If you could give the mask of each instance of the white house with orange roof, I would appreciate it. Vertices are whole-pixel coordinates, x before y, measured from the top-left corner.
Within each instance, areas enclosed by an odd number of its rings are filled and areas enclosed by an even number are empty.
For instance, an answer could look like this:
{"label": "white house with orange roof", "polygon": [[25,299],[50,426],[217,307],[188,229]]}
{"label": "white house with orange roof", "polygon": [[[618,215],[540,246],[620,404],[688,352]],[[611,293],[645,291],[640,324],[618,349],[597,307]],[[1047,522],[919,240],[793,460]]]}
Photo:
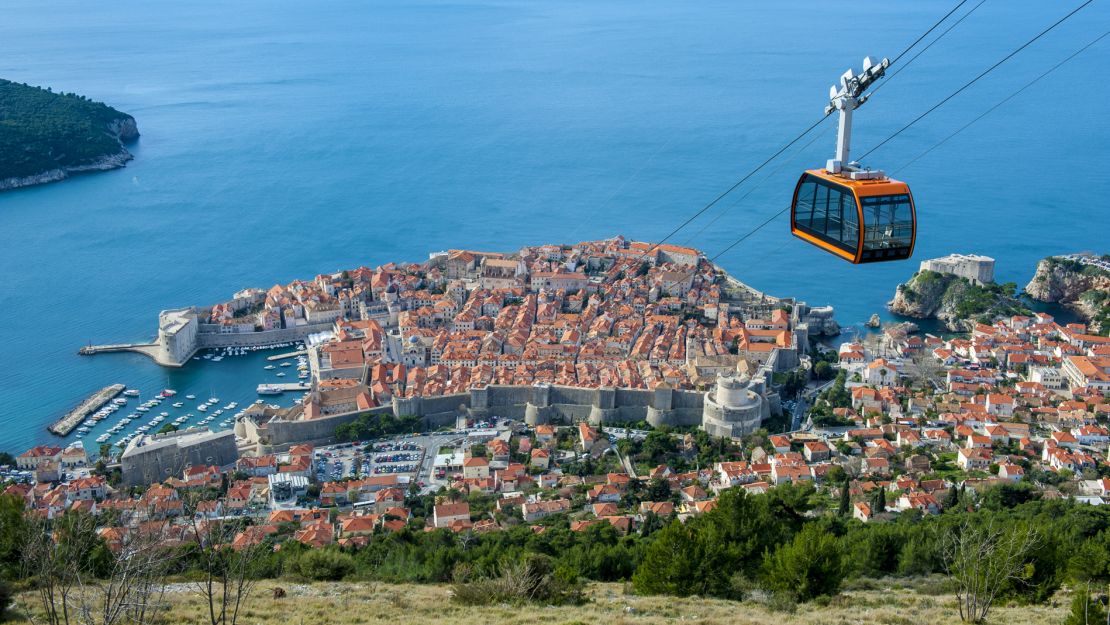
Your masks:
{"label": "white house with orange roof", "polygon": [[866,368],[861,371],[862,382],[868,385],[889,387],[898,385],[898,370],[894,365],[885,359],[879,358],[868,364]]}

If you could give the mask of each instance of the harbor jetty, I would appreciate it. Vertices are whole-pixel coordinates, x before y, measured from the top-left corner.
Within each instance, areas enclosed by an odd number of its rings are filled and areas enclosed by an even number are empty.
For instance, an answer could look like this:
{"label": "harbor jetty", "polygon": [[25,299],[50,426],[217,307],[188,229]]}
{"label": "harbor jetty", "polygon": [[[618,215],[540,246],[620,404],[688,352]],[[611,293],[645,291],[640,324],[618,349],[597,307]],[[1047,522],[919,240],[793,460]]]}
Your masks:
{"label": "harbor jetty", "polygon": [[296,391],[309,391],[313,387],[308,383],[298,382],[296,383],[267,383],[258,385],[257,390],[259,394],[278,394],[283,392]]}
{"label": "harbor jetty", "polygon": [[59,436],[67,436],[83,421],[91,414],[118,395],[126,388],[124,384],[113,384],[98,391],[87,398],[59,420],[47,428],[50,432]]}
{"label": "harbor jetty", "polygon": [[268,356],[267,359],[269,361],[277,361],[285,359],[291,358],[305,354],[307,350],[299,350],[291,352]]}

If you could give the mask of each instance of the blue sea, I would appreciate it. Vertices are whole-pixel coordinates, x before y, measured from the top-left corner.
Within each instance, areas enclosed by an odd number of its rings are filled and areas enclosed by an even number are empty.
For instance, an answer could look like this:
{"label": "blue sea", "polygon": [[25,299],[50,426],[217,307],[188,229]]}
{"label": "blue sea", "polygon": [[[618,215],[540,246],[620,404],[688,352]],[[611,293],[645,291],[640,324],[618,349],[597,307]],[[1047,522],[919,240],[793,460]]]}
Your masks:
{"label": "blue sea", "polygon": [[[424,260],[428,252],[454,247],[511,251],[525,244],[578,241],[618,235],[649,241],[663,236],[821,115],[830,83],[868,54],[894,56],[954,5],[954,0],[901,2],[524,0],[222,1],[89,3],[82,0],[6,0],[0,27],[0,77],[90,96],[134,115],[142,134],[127,168],[0,194],[0,448],[16,452],[53,438],[44,427],[90,392],[119,381],[149,394],[164,387],[241,403],[255,400],[254,385],[274,378],[261,355],[191,363],[182,370],[162,370],[140,355],[77,356],[80,345],[150,339],[159,309],[220,301],[244,286],[262,286],[361,265]],[[770,293],[836,306],[841,323],[853,325],[882,310],[897,284],[916,269],[916,260],[959,251],[997,257],[999,279],[1024,283],[1044,255],[1083,250],[1110,251],[1107,168],[1110,37],[908,168],[905,163],[1110,27],[1110,7],[1097,2],[866,159],[912,184],[921,225],[914,262],[854,267],[798,242],[782,216],[717,261],[742,280]],[[1028,0],[991,0],[890,81],[857,115],[853,153],[861,154],[1076,5]],[[788,203],[800,170],[822,164],[833,152],[834,123],[830,118],[812,143],[807,138],[671,240],[715,254]]]}

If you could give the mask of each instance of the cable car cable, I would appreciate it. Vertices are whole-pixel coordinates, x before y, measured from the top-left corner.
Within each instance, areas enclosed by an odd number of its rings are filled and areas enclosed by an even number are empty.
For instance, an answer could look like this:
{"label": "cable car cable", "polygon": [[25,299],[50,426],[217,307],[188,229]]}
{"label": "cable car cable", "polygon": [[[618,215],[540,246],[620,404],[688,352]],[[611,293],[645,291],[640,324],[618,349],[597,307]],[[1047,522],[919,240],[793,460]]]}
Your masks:
{"label": "cable car cable", "polygon": [[1023,92],[1103,39],[1110,35],[1109,30],[1059,62],[970,121],[954,132],[932,146],[894,171],[902,171],[911,165],[968,128]]}
{"label": "cable car cable", "polygon": [[[763,161],[747,174],[692,215],[644,252],[638,256],[637,260],[641,259],[655,251],[680,231],[706,212],[768,164],[822,123],[829,116],[827,112],[823,117],[819,119],[769,157]],[[961,0],[951,10],[938,20],[926,31],[896,56],[892,65],[923,40],[969,0]]]}
{"label": "cable car cable", "polygon": [[[1088,0],[1080,5],[983,72],[974,79],[961,87],[932,107],[920,115],[913,121],[889,136],[865,154],[870,154],[905,130],[910,126],[916,123],[983,77],[1055,28],[1080,10],[1090,4],[1095,0]],[[768,225],[792,207],[788,206],[774,214],[753,228],[719,252],[708,259],[710,262],[714,262],[723,255],[737,246]],[[1065,63],[1110,34],[1109,32],[1099,37],[1046,72],[1046,75]],[[1031,82],[1039,81],[1042,76]],[[1019,92],[1029,86],[1025,85]],[[1009,97],[1015,97],[1016,93]],[[1003,103],[999,103],[995,108]]]}
{"label": "cable car cable", "polygon": [[[784,162],[761,181],[757,181],[751,188],[740,197],[720,211],[707,223],[697,232],[690,236],[683,245],[687,245],[697,238],[729,212],[734,207],[744,200],[757,190],[767,179],[777,174],[790,164],[789,160]],[[803,146],[795,153],[794,158],[803,153],[818,140],[826,136],[821,133],[817,133]]]}
{"label": "cable car cable", "polygon": [[980,0],[980,2],[973,7],[947,28],[926,46],[903,64],[898,70],[894,72],[885,80],[879,83],[870,92],[869,97],[878,92],[881,88],[892,80],[899,74],[907,68],[918,58],[948,34],[952,30],[984,4],[987,0]]}
{"label": "cable car cable", "polygon": [[920,36],[911,44],[896,56],[890,65],[895,65],[907,52],[913,48],[924,39],[942,23],[969,0],[962,0],[931,27]]}
{"label": "cable car cable", "polygon": [[895,132],[863,154],[858,160],[862,160],[875,151],[914,125],[922,119],[990,73],[998,67],[1054,29],[1082,9],[1090,4],[1095,0],[1087,0],[1077,7],[1019,47],[985,70],[977,76],[943,99],[935,104],[916,118]]}

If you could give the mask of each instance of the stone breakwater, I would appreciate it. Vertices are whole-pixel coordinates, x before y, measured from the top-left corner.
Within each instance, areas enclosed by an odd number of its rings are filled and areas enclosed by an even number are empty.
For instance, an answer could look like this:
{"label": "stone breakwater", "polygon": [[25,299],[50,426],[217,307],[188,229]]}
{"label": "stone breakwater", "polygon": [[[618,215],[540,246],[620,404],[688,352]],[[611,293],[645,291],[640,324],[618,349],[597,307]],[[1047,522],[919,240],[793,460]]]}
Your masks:
{"label": "stone breakwater", "polygon": [[120,143],[119,152],[104,155],[88,163],[52,169],[30,176],[0,179],[0,191],[14,189],[64,180],[74,174],[98,171],[105,171],[124,167],[126,163],[135,157],[124,147],[124,143],[133,141],[140,136],[134,118],[128,117],[123,119],[117,120],[108,125],[107,132],[114,135]]}

